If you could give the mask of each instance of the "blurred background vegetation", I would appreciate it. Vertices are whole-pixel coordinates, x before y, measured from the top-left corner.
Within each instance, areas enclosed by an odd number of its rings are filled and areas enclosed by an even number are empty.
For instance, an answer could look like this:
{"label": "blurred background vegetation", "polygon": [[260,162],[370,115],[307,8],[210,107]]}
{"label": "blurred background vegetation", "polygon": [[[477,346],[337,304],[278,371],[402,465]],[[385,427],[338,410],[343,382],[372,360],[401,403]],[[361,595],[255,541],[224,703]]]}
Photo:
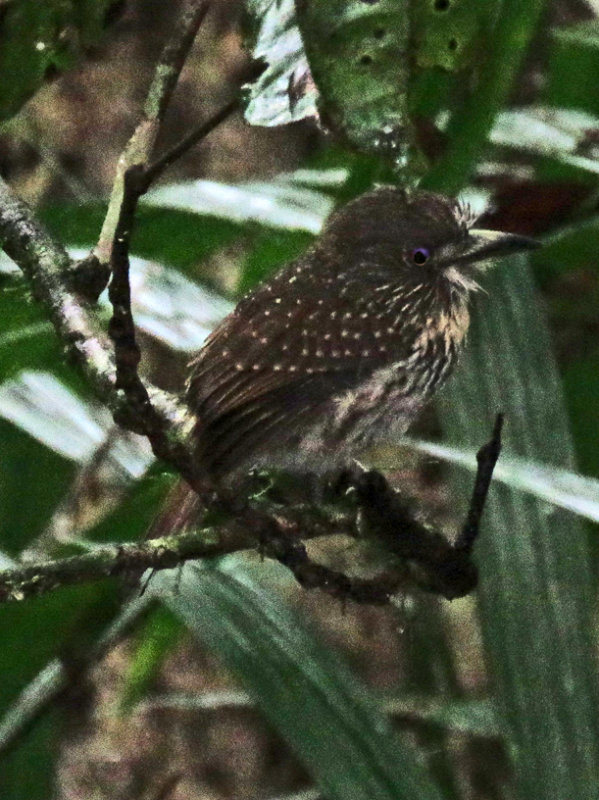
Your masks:
{"label": "blurred background vegetation", "polygon": [[[216,0],[188,60],[157,148],[166,147],[232,97],[249,60],[243,39],[268,66],[247,97],[249,123],[237,114],[185,157],[143,201],[134,238],[133,292],[147,376],[167,389],[180,390],[189,356],[239,295],[307,246],[334,205],[381,181],[410,180],[416,171],[428,186],[463,194],[485,217],[485,225],[537,236],[546,244],[532,259],[507,260],[484,281],[487,294],[477,298],[468,355],[441,400],[420,422],[411,445],[376,456],[427,517],[451,534],[459,526],[471,479],[472,451],[488,437],[495,411],[506,411],[506,447],[477,555],[482,580],[478,595],[448,604],[424,596],[404,598],[398,608],[347,607],[299,589],[281,568],[247,554],[157,577],[149,594],[127,601],[128,588],[113,582],[70,588],[24,604],[0,607],[0,796],[5,800],[97,798],[215,800],[267,798],[408,798],[596,800],[599,795],[599,730],[596,700],[596,542],[599,513],[599,234],[597,175],[599,171],[599,6],[596,1],[412,0],[408,26],[405,3],[394,0],[308,3],[299,22],[312,73],[323,94],[317,99],[290,1],[250,0],[250,21],[237,0]],[[118,157],[135,126],[156,58],[179,4],[147,0],[6,0],[0,3],[0,171],[63,243],[84,254],[97,240]],[[57,557],[103,542],[140,538],[174,480],[136,437],[117,431],[76,371],[63,361],[61,345],[8,258],[0,263],[0,568],[19,558]],[[321,545],[317,555],[348,571],[356,566],[356,551],[343,541]],[[405,127],[398,150],[372,138],[372,127],[390,120]],[[336,136],[315,123],[317,104],[330,113]],[[344,18],[335,47],[321,34]],[[408,57],[385,60],[387,38]]]}

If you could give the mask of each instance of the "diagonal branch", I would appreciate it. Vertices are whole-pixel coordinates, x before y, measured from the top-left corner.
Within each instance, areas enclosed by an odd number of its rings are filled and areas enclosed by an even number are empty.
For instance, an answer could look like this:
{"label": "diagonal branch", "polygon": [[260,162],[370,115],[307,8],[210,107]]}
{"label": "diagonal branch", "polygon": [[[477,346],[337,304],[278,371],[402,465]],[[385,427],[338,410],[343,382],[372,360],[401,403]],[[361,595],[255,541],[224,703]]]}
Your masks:
{"label": "diagonal branch", "polygon": [[[31,285],[35,299],[44,306],[66,351],[66,355],[80,367],[96,393],[122,425],[133,431],[139,430],[139,425],[128,410],[126,398],[115,390],[116,368],[111,343],[87,307],[68,285],[73,263],[64,249],[36,219],[28,205],[16,197],[8,185],[0,178],[0,239],[4,250],[20,268]],[[173,441],[181,443],[186,440],[189,421],[187,410],[174,396],[150,385],[147,389],[156,416]]]}
{"label": "diagonal branch", "polygon": [[123,177],[123,194],[111,249],[109,297],[113,308],[113,314],[109,326],[109,334],[114,344],[116,373],[115,389],[123,391],[126,403],[121,420],[115,416],[115,421],[147,437],[156,456],[175,466],[180,474],[193,486],[201,490],[194,476],[193,460],[188,446],[173,438],[160,412],[154,409],[150,395],[138,373],[141,352],[137,343],[131,305],[129,249],[139,199],[147,190],[154,179],[168,166],[191,146],[207,136],[238,107],[238,100],[233,100],[166,154],[148,167],[137,163],[126,171]]}
{"label": "diagonal branch", "polygon": [[115,368],[109,343],[81,301],[65,287],[65,276],[72,267],[72,262],[65,250],[45,229],[35,218],[30,208],[14,194],[8,185],[0,177],[0,239],[4,250],[20,268],[31,285],[35,299],[45,307],[58,335],[67,348],[68,355],[80,365],[102,398],[107,402],[111,394],[115,377]]}
{"label": "diagonal branch", "polygon": [[107,212],[98,242],[94,250],[94,254],[100,265],[108,265],[111,260],[113,245],[125,191],[124,178],[125,174],[130,167],[140,164],[147,165],[150,159],[161,124],[184,63],[199,28],[208,12],[210,3],[206,0],[189,0],[159,58],[144,106],[142,117],[119,159],[115,178]]}
{"label": "diagonal branch", "polygon": [[109,334],[114,346],[115,370],[115,389],[124,396],[124,405],[114,421],[147,437],[156,456],[176,467],[177,471],[193,485],[193,461],[189,446],[185,442],[173,438],[169,424],[154,406],[148,390],[138,373],[141,352],[136,340],[134,323],[131,308],[131,295],[129,277],[129,244],[139,197],[146,185],[142,166],[134,166],[124,174],[124,194],[120,210],[112,249],[111,270],[112,276],[109,288],[109,298],[114,309],[109,325]]}
{"label": "diagonal branch", "polygon": [[[112,411],[115,421],[128,429],[148,436],[155,454],[172,465],[187,479],[191,479],[191,457],[186,446],[189,418],[185,408],[173,397],[154,387],[144,385],[136,373],[139,356],[135,343],[128,285],[128,244],[139,192],[128,192],[125,177],[130,166],[149,162],[159,128],[188,52],[209,7],[207,0],[188,0],[171,36],[160,56],[144,107],[142,118],[119,161],[111,198],[98,245],[90,256],[77,264],[73,263],[61,245],[55,241],[35,219],[29,207],[13,195],[7,184],[0,179],[0,237],[4,250],[20,267],[32,285],[34,295],[47,309],[57,332],[68,353],[80,366],[100,397]],[[114,249],[120,269],[113,292],[117,310],[111,332],[113,342],[118,342],[114,356],[109,341],[81,298],[95,300],[106,285]]]}
{"label": "diagonal branch", "polygon": [[146,168],[145,174],[148,185],[156,180],[170,166],[190,149],[209,135],[212,131],[232,114],[241,107],[240,99],[235,98],[224,106],[207,121],[203,123],[183,137],[180,141]]}

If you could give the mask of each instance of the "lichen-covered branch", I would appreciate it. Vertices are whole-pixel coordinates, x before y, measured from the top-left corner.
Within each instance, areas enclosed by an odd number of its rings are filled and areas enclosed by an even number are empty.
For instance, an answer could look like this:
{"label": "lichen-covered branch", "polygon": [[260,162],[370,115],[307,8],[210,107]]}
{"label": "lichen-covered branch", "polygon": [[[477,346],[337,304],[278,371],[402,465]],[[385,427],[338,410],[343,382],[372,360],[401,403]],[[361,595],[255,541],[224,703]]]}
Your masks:
{"label": "lichen-covered branch", "polygon": [[175,87],[180,73],[196,34],[209,8],[208,0],[189,0],[159,58],[144,106],[142,117],[118,161],[116,174],[107,211],[100,236],[94,252],[100,265],[107,265],[111,262],[112,249],[124,194],[124,176],[128,169],[135,165],[147,165],[150,159],[162,120]]}
{"label": "lichen-covered branch", "polygon": [[[73,263],[64,249],[37,220],[28,205],[16,197],[8,185],[0,177],[0,240],[5,251],[20,268],[31,285],[34,298],[43,305],[65,349],[66,356],[80,367],[101,400],[109,407],[116,419],[130,430],[139,431],[139,425],[128,409],[124,395],[115,390],[116,370],[112,345],[87,306],[69,286]],[[186,408],[173,396],[155,387],[149,387],[148,391],[154,410],[174,441],[185,441],[189,422]]]}
{"label": "lichen-covered branch", "polygon": [[36,219],[30,208],[14,194],[8,185],[0,177],[0,240],[5,251],[21,269],[31,285],[34,298],[44,306],[61,341],[65,344],[68,356],[72,358],[82,367],[102,398],[106,401],[114,388],[115,370],[110,344],[80,300],[66,288],[66,276],[72,267],[72,262],[65,250],[45,229]]}
{"label": "lichen-covered branch", "polygon": [[19,601],[50,592],[61,587],[117,576],[138,576],[148,569],[160,570],[172,568],[188,560],[215,557],[254,547],[262,540],[268,553],[268,531],[273,523],[286,532],[301,530],[302,538],[309,539],[318,536],[343,533],[354,535],[353,514],[333,509],[325,510],[307,506],[285,509],[262,503],[260,510],[253,515],[254,524],[250,527],[243,515],[219,524],[172,536],[166,536],[133,543],[99,546],[86,553],[62,559],[22,566],[0,571],[0,603]]}
{"label": "lichen-covered branch", "polygon": [[[498,415],[491,440],[478,452],[478,468],[468,516],[462,534],[454,545],[438,532],[415,520],[404,502],[379,473],[361,471],[348,479],[361,515],[356,516],[356,510],[333,505],[286,507],[262,497],[255,497],[237,510],[235,516],[218,525],[207,526],[197,531],[150,539],[140,543],[101,546],[86,554],[65,559],[0,571],[0,603],[18,600],[48,592],[58,587],[112,576],[129,575],[138,576],[147,569],[168,569],[191,559],[214,557],[258,545],[262,552],[288,567],[302,586],[321,590],[339,599],[372,604],[386,604],[397,591],[416,588],[452,599],[466,595],[477,585],[477,571],[471,556],[493,471],[500,452],[502,418]],[[353,578],[313,561],[306,551],[303,540],[341,533],[352,537],[364,535],[380,543],[390,558],[389,569],[372,579]]]}
{"label": "lichen-covered branch", "polygon": [[30,597],[47,593],[57,588],[113,576],[139,575],[147,568],[158,570],[171,568],[187,560],[222,555],[251,545],[237,527],[216,530],[209,528],[194,532],[129,544],[100,546],[84,554],[38,564],[30,565],[0,572],[0,602],[20,601]]}

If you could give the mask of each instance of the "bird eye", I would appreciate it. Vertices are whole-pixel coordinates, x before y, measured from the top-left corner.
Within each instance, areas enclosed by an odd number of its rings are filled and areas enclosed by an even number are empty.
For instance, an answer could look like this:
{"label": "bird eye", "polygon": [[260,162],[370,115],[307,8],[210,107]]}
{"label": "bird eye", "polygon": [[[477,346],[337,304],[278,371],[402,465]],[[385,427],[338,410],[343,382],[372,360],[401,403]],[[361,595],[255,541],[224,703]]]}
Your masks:
{"label": "bird eye", "polygon": [[422,265],[428,261],[430,257],[430,251],[426,248],[417,248],[411,251],[411,258],[414,263],[418,265]]}

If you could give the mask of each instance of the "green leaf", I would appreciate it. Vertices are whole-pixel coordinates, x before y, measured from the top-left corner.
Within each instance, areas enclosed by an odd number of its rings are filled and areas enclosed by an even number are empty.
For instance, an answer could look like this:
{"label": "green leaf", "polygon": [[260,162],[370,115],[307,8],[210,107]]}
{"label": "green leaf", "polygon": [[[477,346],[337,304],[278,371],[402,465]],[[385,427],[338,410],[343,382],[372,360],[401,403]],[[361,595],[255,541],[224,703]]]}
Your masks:
{"label": "green leaf", "polygon": [[[82,464],[93,457],[97,450],[105,441],[112,424],[111,416],[103,406],[85,402],[50,373],[39,371],[22,371],[17,378],[0,384],[0,416],[8,420],[51,450],[65,458]],[[113,457],[114,467],[130,478],[139,478],[145,471],[153,459],[149,445],[142,436],[120,441],[114,449]]]}
{"label": "green leaf", "polygon": [[487,699],[463,699],[451,700],[407,695],[388,699],[385,703],[385,709],[394,716],[403,719],[425,723],[430,723],[456,733],[488,738],[499,738],[501,734],[497,719],[497,714],[492,702]]}
{"label": "green leaf", "polygon": [[134,653],[129,663],[125,683],[119,703],[120,712],[127,714],[138,702],[144,698],[158,674],[166,659],[180,641],[184,629],[180,621],[163,605],[153,611],[137,634]]}
{"label": "green leaf", "polygon": [[[394,697],[381,697],[381,708],[393,718],[408,722],[427,723],[457,733],[486,738],[500,738],[500,732],[496,712],[490,700],[477,698],[456,700],[409,694]],[[221,690],[219,691],[205,691],[200,693],[177,691],[155,695],[144,705],[153,709],[178,710],[189,712],[211,710],[232,707],[237,708],[255,705],[249,695],[243,691]],[[0,744],[2,731],[0,727]]]}
{"label": "green leaf", "polygon": [[20,107],[45,81],[75,64],[87,47],[99,38],[103,28],[105,16],[116,0],[43,0],[19,0],[3,4],[0,20],[0,120],[5,119],[16,113]]}
{"label": "green leaf", "polygon": [[173,576],[163,572],[153,579],[150,590],[160,592],[163,600],[184,622],[191,632],[221,656],[230,670],[234,672],[269,720],[288,741],[329,800],[421,800],[441,797],[427,778],[418,755],[410,744],[395,734],[367,689],[356,680],[339,655],[320,643],[289,610],[282,599],[254,582],[240,559],[228,560],[230,568],[225,571],[198,565],[186,565],[176,580],[177,590],[173,592]]}
{"label": "green leaf", "polygon": [[599,48],[597,44],[597,19],[573,26],[553,29],[548,43],[546,71],[542,96],[545,104],[567,107],[599,114],[599,94],[596,90],[599,73]]}
{"label": "green leaf", "polygon": [[599,20],[594,19],[563,28],[557,28],[552,31],[552,35],[557,41],[569,44],[573,44],[581,46],[595,49],[599,51]]}
{"label": "green leaf", "polygon": [[425,177],[423,184],[427,188],[455,195],[469,179],[483,150],[496,115],[507,102],[529,44],[536,30],[545,0],[530,0],[524,4],[519,0],[503,0],[492,35],[487,38],[478,71],[476,83],[460,109],[453,111],[447,131],[449,141],[442,157]]}
{"label": "green leaf", "polygon": [[[171,207],[163,208],[142,205],[137,214],[133,238],[132,251],[138,255],[175,266],[183,270],[193,269],[195,275],[198,262],[234,241],[240,234],[240,227],[237,223],[215,217],[203,218],[187,210],[181,211]],[[105,212],[105,206],[90,204],[56,203],[39,209],[40,217],[52,233],[66,245],[91,248],[97,242]]]}
{"label": "green leaf", "polygon": [[[515,773],[517,795],[520,800],[544,796],[550,786],[552,800],[594,800],[599,794],[599,729],[594,641],[594,592],[587,538],[578,518],[516,490],[495,484],[490,494],[482,532],[474,550],[480,569],[479,603],[483,638],[494,682],[501,723]],[[515,258],[488,273],[485,284],[489,297],[479,297],[466,357],[451,383],[441,416],[451,441],[462,447],[478,447],[488,439],[497,410],[505,413],[504,443],[506,455],[555,464],[568,471],[573,469],[572,447],[546,324],[535,296],[525,259]]]}
{"label": "green leaf", "polygon": [[527,108],[505,111],[497,115],[489,137],[492,144],[513,148],[540,156],[555,158],[565,164],[594,173],[599,173],[599,149],[594,143],[585,145],[588,140],[588,135],[599,127],[599,119],[585,112],[561,108],[536,106]]}
{"label": "green leaf", "polygon": [[[532,495],[555,506],[571,511],[592,521],[599,522],[599,480],[583,476],[571,471],[545,464],[511,456],[503,455],[498,462],[493,473],[493,478],[509,487]],[[438,443],[407,439],[401,443],[419,451],[475,472],[477,468],[476,452]]]}
{"label": "green leaf", "polygon": [[[316,102],[318,93],[313,83],[307,79],[309,69],[301,37],[295,18],[295,8],[293,0],[248,0],[247,6],[249,13],[257,19],[252,36],[248,37],[247,45],[256,61],[262,61],[268,66],[257,80],[246,88],[248,101],[245,113],[246,120],[252,125],[271,126],[283,125],[309,117],[317,117]],[[290,97],[295,88],[295,98]]]}
{"label": "green leaf", "polygon": [[291,232],[258,230],[252,238],[251,246],[248,250],[237,289],[237,294],[242,295],[272,274],[275,270],[302,254],[312,241],[312,237],[302,232]]}
{"label": "green leaf", "polygon": [[[0,274],[0,382],[14,375],[24,367],[36,367],[50,363],[61,364],[61,348],[51,326],[40,307],[33,303],[30,294],[20,276]],[[0,254],[0,273],[8,268],[13,269],[14,265],[4,254]],[[74,370],[59,366],[63,375],[69,372],[74,375]]]}
{"label": "green leaf", "polygon": [[[567,367],[564,378],[567,404],[573,433],[577,448],[577,453],[580,463],[586,470],[599,476],[599,449],[597,445],[597,419],[599,411],[599,350],[595,349]],[[595,499],[599,498],[599,493],[595,493]]]}
{"label": "green leaf", "polygon": [[421,0],[412,4],[413,37],[418,65],[423,68],[439,67],[451,71],[459,70],[473,63],[476,55],[484,49],[485,42],[491,35],[496,16],[501,4],[499,0],[482,3],[477,0]]}
{"label": "green leaf", "polygon": [[165,185],[150,192],[144,197],[144,205],[190,211],[198,215],[209,215],[240,223],[257,222],[263,225],[290,230],[302,230],[317,234],[333,206],[333,200],[320,189],[313,189],[306,186],[306,174],[302,171],[303,180],[297,181],[293,173],[281,175],[270,181],[254,181],[237,184],[229,184],[208,180],[199,180],[182,184]]}
{"label": "green leaf", "polygon": [[325,123],[353,146],[364,152],[380,153],[391,157],[401,170],[408,166],[408,157],[413,156],[412,133],[408,112],[408,66],[409,12],[407,0],[380,0],[375,3],[366,3],[359,0],[309,0],[296,4],[297,18],[313,78],[320,92],[319,109]]}
{"label": "green leaf", "polygon": [[[68,683],[69,672],[60,658],[52,658],[32,676],[31,665],[35,669],[40,651],[43,659],[46,642],[45,631],[53,638],[59,634],[58,627],[44,628],[49,622],[48,609],[42,604],[44,611],[39,619],[41,633],[38,647],[30,649],[19,646],[2,662],[2,690],[0,694],[0,784],[3,800],[26,800],[53,796],[55,760],[58,742],[57,727],[60,722],[52,704]],[[149,598],[138,598],[126,605],[111,624],[92,640],[86,654],[97,658],[122,637],[148,606]],[[37,610],[37,602],[29,613],[26,604],[11,607],[19,610],[15,622],[21,622],[24,614],[27,624],[16,630],[16,634],[36,636],[36,632],[27,615]],[[76,611],[76,606],[64,609],[63,617],[68,618]],[[4,569],[10,566],[0,554],[0,563]],[[60,637],[54,644],[55,648],[62,646],[63,641]],[[16,675],[18,679],[15,690],[11,685]],[[12,657],[19,654],[22,658],[22,663]],[[3,641],[10,645],[10,638],[3,637]],[[23,686],[23,678],[30,681]],[[101,606],[97,615],[102,616]],[[0,624],[4,620],[0,613]]]}

